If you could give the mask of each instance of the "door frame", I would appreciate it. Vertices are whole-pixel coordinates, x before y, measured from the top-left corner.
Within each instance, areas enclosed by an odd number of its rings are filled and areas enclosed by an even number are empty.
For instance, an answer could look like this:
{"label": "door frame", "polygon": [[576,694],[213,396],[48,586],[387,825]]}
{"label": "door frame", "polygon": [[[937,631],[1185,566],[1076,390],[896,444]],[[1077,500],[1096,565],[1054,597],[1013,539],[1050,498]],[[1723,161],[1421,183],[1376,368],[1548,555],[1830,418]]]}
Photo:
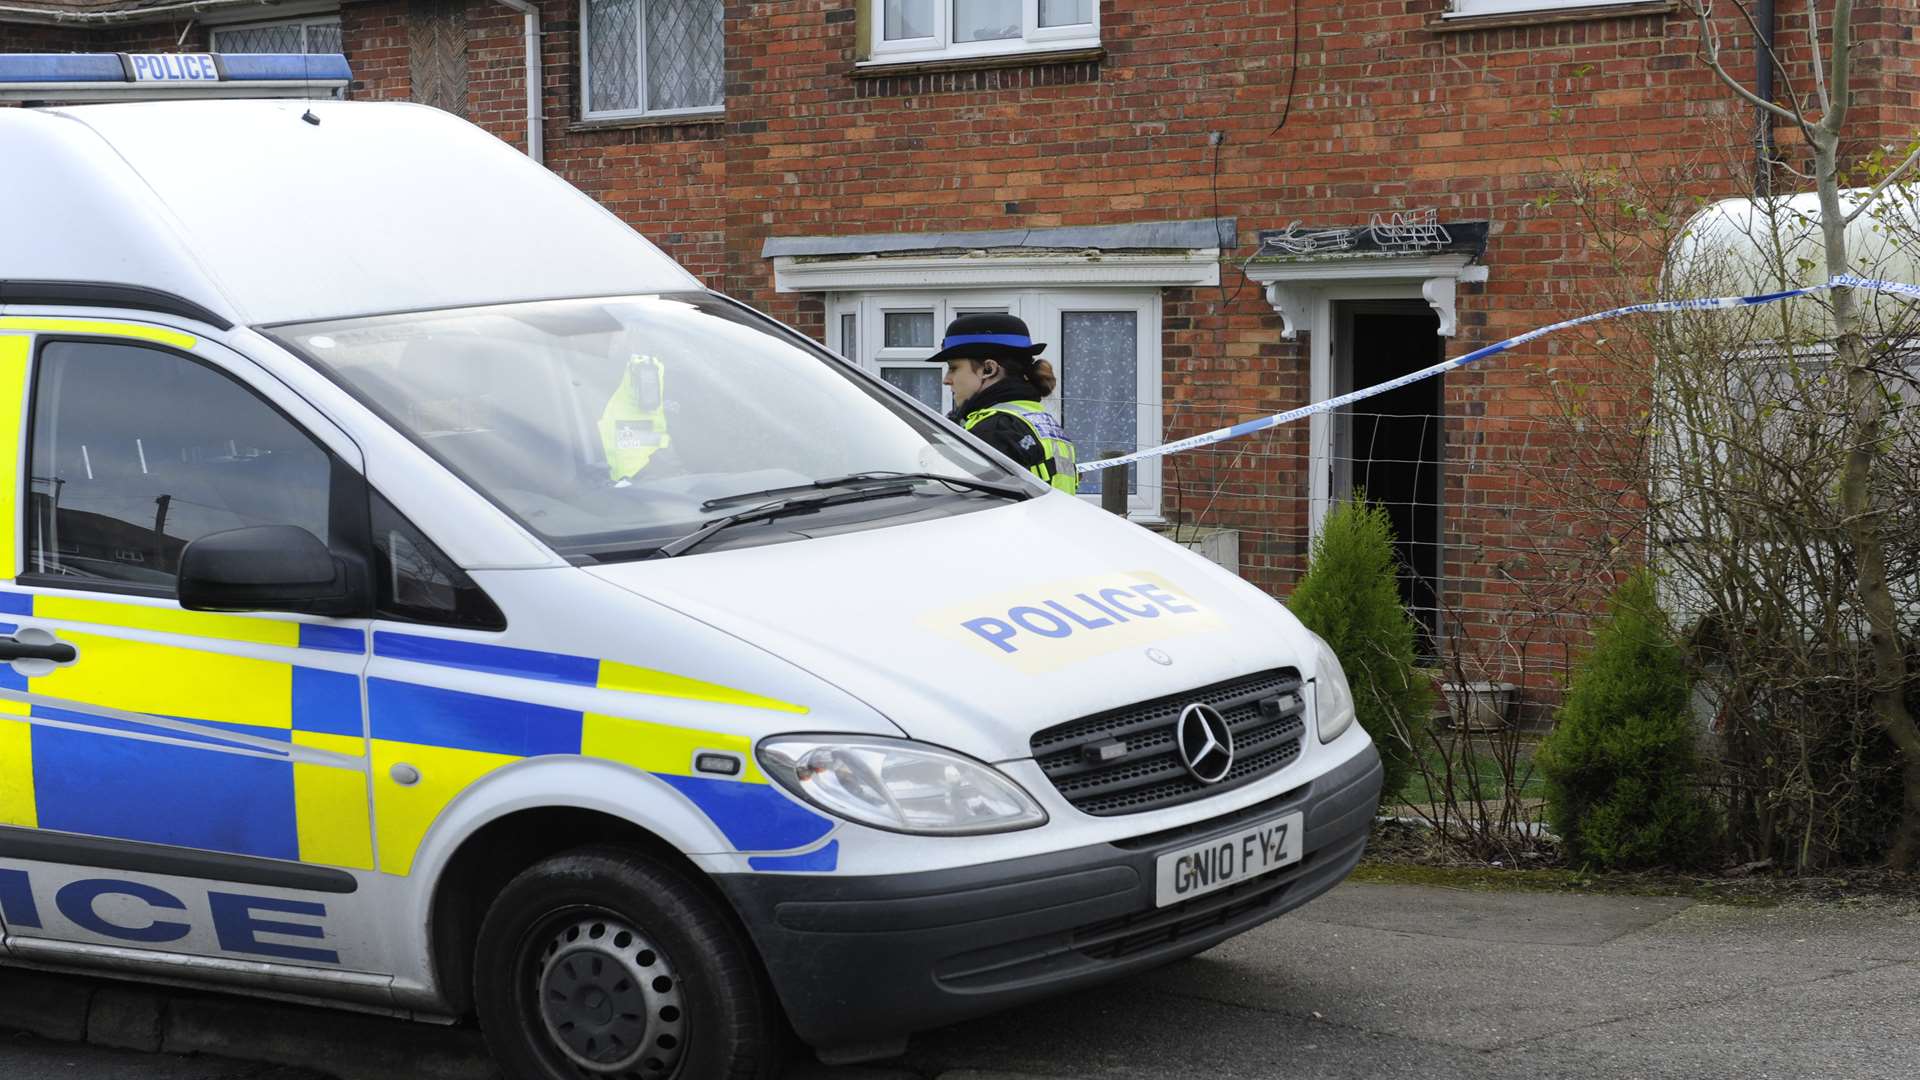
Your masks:
{"label": "door frame", "polygon": [[[1329,316],[1332,331],[1327,335],[1330,369],[1329,376],[1334,396],[1354,391],[1354,325],[1356,317],[1371,315],[1419,315],[1432,313],[1427,304],[1411,304],[1404,299],[1369,297],[1331,301]],[[1433,637],[1438,642],[1445,625],[1444,583],[1447,551],[1446,520],[1447,439],[1444,424],[1446,400],[1443,382],[1440,395],[1441,425],[1435,435],[1435,497],[1429,511],[1434,539],[1432,586],[1434,592]],[[1329,503],[1352,494],[1352,464],[1356,461],[1350,413],[1354,407],[1364,412],[1364,403],[1324,415],[1329,428],[1326,477]],[[1316,528],[1324,524],[1324,517],[1316,520]],[[1445,354],[1442,346],[1435,353]]]}

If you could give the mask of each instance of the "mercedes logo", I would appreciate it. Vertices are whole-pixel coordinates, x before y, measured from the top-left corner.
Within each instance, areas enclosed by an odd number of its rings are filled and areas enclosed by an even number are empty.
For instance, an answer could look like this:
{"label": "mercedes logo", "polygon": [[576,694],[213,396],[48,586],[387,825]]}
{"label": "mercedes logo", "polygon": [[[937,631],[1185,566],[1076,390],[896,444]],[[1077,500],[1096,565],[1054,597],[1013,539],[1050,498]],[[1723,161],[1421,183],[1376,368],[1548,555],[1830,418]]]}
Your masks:
{"label": "mercedes logo", "polygon": [[1176,723],[1176,739],[1180,755],[1189,772],[1198,780],[1206,784],[1217,783],[1226,778],[1233,765],[1234,751],[1233,737],[1227,720],[1219,710],[1205,703],[1193,703],[1186,706]]}

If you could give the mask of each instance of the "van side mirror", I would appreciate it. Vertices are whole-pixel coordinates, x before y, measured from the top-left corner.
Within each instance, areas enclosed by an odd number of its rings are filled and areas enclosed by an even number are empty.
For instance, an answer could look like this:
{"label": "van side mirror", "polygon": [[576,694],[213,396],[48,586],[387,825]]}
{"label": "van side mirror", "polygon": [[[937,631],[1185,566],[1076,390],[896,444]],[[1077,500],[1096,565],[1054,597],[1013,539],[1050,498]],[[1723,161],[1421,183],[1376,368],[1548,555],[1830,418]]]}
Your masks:
{"label": "van side mirror", "polygon": [[365,613],[347,568],[315,535],[295,525],[247,527],[210,534],[189,542],[181,553],[177,585],[178,601],[185,609],[207,611],[278,611],[341,616]]}

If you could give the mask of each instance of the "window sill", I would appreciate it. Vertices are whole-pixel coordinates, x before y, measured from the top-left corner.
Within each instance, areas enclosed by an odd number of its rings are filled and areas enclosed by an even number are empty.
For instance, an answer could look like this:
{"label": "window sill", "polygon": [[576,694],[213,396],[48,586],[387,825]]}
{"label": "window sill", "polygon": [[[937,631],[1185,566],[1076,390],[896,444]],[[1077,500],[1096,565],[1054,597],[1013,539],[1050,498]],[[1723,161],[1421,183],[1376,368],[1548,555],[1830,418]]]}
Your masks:
{"label": "window sill", "polygon": [[638,129],[701,126],[719,126],[725,123],[725,113],[717,112],[585,119],[570,121],[566,129],[568,133],[586,133]]}
{"label": "window sill", "polygon": [[1428,29],[1435,33],[1454,33],[1478,30],[1604,20],[1649,15],[1663,15],[1678,11],[1678,0],[1646,0],[1639,2],[1558,10],[1545,9],[1536,11],[1473,15],[1440,16],[1429,23]]}
{"label": "window sill", "polygon": [[850,74],[853,79],[879,78],[906,75],[972,71],[1100,61],[1108,55],[1103,46],[1062,49],[1040,49],[937,59],[900,60],[868,60],[856,62]]}

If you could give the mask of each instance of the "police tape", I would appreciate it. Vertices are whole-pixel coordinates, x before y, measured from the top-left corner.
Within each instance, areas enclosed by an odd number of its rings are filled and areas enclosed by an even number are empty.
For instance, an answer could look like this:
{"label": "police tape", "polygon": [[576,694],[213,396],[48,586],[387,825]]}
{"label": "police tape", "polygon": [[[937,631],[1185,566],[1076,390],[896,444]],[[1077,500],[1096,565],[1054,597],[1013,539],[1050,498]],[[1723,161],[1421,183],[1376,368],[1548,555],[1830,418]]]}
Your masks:
{"label": "police tape", "polygon": [[1844,287],[1898,294],[1920,301],[1920,285],[1841,275],[1814,286],[1750,296],[1702,298],[1634,304],[1548,325],[1375,385],[1305,406],[1270,415],[1121,456],[1080,462],[1076,471],[1088,473],[1224,442],[1322,414],[1471,364],[1557,332],[1600,321],[1634,315],[1711,310],[1727,310],[1773,303],[1833,288]]}

